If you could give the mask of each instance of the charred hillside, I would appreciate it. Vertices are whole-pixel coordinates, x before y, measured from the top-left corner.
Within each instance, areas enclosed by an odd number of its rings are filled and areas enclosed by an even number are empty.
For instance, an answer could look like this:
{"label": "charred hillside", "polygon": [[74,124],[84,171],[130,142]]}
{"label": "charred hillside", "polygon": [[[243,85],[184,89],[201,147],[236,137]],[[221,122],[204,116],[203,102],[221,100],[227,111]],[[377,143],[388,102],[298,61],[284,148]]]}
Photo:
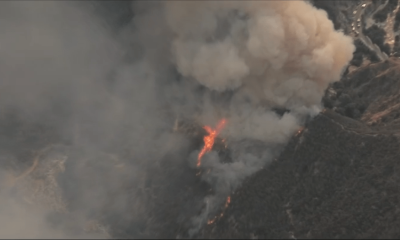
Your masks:
{"label": "charred hillside", "polygon": [[[335,97],[325,97],[334,101],[326,106],[334,110],[325,110],[307,124],[306,128],[291,140],[281,155],[267,167],[246,180],[241,187],[232,196],[231,203],[223,218],[213,224],[208,225],[202,232],[202,237],[217,238],[372,238],[380,237],[395,238],[399,236],[398,223],[398,204],[400,193],[396,183],[399,176],[399,142],[396,134],[400,129],[396,123],[400,112],[396,106],[399,99],[398,88],[400,74],[398,70],[400,66],[398,60],[391,60],[385,63],[374,64],[360,69],[334,85]],[[371,126],[372,119],[375,125]]]}
{"label": "charred hillside", "polygon": [[0,237],[7,238],[260,238],[315,238],[398,237],[398,169],[400,120],[400,60],[387,58],[381,51],[391,34],[376,26],[362,31],[361,20],[384,1],[377,1],[368,8],[363,1],[306,1],[49,1],[37,2],[3,1],[0,10],[5,20],[0,26],[4,34],[5,47],[1,49],[0,128],[0,225]]}

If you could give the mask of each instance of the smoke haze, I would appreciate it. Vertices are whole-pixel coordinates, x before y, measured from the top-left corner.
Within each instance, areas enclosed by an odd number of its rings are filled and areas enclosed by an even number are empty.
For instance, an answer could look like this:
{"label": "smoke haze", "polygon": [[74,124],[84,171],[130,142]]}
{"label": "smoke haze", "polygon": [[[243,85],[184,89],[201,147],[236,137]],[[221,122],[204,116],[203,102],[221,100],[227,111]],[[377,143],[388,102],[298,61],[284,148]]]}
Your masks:
{"label": "smoke haze", "polygon": [[[158,192],[152,189],[151,182],[161,182],[169,186],[185,181],[165,170],[170,168],[182,174],[195,167],[198,152],[187,138],[171,131],[176,117],[188,119],[201,125],[215,126],[222,117],[227,119],[227,126],[221,133],[231,150],[231,162],[226,163],[216,151],[204,155],[201,170],[209,170],[198,177],[213,189],[213,194],[192,197],[197,204],[191,214],[189,236],[193,236],[216,213],[226,199],[244,179],[263,167],[276,156],[288,140],[308,118],[318,113],[322,96],[329,83],[339,80],[355,49],[350,38],[335,30],[326,13],[302,1],[138,1],[130,5],[135,15],[124,23],[116,24],[95,8],[101,3],[66,1],[2,1],[0,5],[0,12],[2,16],[0,44],[0,113],[4,122],[10,110],[23,122],[43,125],[52,130],[57,137],[48,141],[59,145],[45,150],[34,171],[10,187],[5,185],[0,193],[0,224],[5,227],[0,233],[2,238],[89,238],[123,234],[114,232],[111,226],[102,226],[107,219],[134,229],[128,233],[132,237],[150,236],[158,223],[152,210],[154,195],[161,198],[176,186],[166,187]],[[19,161],[20,143],[2,135],[0,151],[2,161]],[[92,220],[102,221],[100,235],[93,235],[81,229]],[[0,176],[8,179],[24,171],[3,167]],[[289,110],[281,116],[273,111],[275,107]],[[38,150],[44,147],[34,140],[31,145]],[[28,169],[32,162],[29,157],[22,169]]]}

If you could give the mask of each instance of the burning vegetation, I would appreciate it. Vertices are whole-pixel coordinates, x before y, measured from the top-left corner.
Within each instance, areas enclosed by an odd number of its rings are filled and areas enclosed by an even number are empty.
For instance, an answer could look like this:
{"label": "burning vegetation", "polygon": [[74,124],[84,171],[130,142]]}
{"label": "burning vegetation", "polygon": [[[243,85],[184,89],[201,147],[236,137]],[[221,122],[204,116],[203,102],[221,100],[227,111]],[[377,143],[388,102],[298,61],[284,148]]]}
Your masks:
{"label": "burning vegetation", "polygon": [[226,200],[222,210],[220,214],[215,216],[211,219],[207,221],[207,224],[210,225],[214,223],[215,223],[215,221],[223,217],[224,215],[225,210],[229,207],[229,205],[231,202],[231,196],[228,196]]}
{"label": "burning vegetation", "polygon": [[204,146],[202,150],[200,152],[198,156],[197,164],[197,168],[201,166],[201,160],[204,154],[212,150],[212,149],[214,145],[215,139],[224,127],[226,123],[226,119],[225,119],[220,120],[220,121],[215,129],[210,128],[212,127],[206,126],[204,128],[208,133],[208,135],[204,137]]}
{"label": "burning vegetation", "polygon": [[[277,156],[306,119],[317,111],[325,87],[331,82],[339,80],[343,68],[351,58],[354,47],[350,38],[335,30],[324,12],[316,9],[306,1],[161,1],[155,2],[137,1],[131,6],[135,13],[126,19],[129,23],[117,27],[104,21],[105,16],[88,7],[86,1],[71,2],[65,1],[31,2],[5,1],[0,3],[5,22],[0,27],[6,47],[2,49],[0,78],[3,84],[0,90],[0,125],[3,111],[11,109],[27,124],[39,122],[55,134],[49,143],[60,143],[61,147],[37,156],[26,172],[12,179],[16,186],[26,185],[28,197],[14,198],[13,191],[0,191],[0,211],[8,213],[0,215],[0,223],[8,224],[11,216],[14,223],[32,227],[21,234],[17,227],[8,225],[3,228],[0,238],[54,238],[89,237],[83,230],[101,232],[105,235],[120,238],[159,238],[194,237],[204,227],[228,214],[232,195],[241,185],[243,181],[264,168]],[[36,140],[42,136],[26,140],[26,144],[11,143],[20,136],[13,135],[20,126],[11,128],[5,124],[0,130],[0,157],[6,159],[10,154],[21,163],[34,159],[20,154],[24,149],[44,149],[47,145]],[[203,126],[205,121],[220,116],[229,116],[229,124],[222,118],[215,127]],[[176,121],[172,133],[173,115],[198,121]],[[62,222],[56,227],[49,223],[48,218]],[[44,208],[36,212],[39,201]],[[286,111],[274,111],[275,105]],[[91,224],[82,230],[85,220]],[[33,210],[26,214],[19,209]]]}

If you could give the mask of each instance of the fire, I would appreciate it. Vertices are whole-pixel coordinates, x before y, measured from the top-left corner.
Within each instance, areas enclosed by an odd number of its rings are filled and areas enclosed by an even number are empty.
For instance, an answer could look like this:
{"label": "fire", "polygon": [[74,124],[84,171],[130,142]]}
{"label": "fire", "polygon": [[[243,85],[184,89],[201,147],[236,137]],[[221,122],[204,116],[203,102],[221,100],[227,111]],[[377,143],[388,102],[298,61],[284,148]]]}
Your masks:
{"label": "fire", "polygon": [[297,135],[301,134],[304,129],[304,127],[301,127],[297,132],[295,135],[295,136],[299,136]]}
{"label": "fire", "polygon": [[207,223],[208,225],[213,224],[216,220],[218,218],[214,217],[213,219],[207,221]]}
{"label": "fire", "polygon": [[225,119],[220,120],[220,121],[215,129],[210,128],[212,127],[206,126],[204,128],[208,133],[210,135],[205,136],[204,139],[204,146],[198,156],[197,167],[200,167],[201,165],[201,159],[205,153],[211,151],[216,137],[224,127],[226,123],[226,119]]}
{"label": "fire", "polygon": [[225,204],[225,208],[227,208],[229,205],[231,200],[230,196],[228,196]]}
{"label": "fire", "polygon": [[207,221],[207,224],[210,225],[212,224],[217,220],[223,217],[224,215],[225,210],[227,209],[231,201],[231,197],[229,196],[228,196],[225,203],[224,207],[221,213],[213,218]]}

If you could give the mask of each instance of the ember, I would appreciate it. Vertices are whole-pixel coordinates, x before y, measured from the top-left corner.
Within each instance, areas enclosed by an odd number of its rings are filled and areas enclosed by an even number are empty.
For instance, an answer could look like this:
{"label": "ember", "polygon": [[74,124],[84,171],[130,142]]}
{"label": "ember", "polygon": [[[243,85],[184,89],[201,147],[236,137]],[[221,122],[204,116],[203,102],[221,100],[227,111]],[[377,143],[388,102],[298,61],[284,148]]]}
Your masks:
{"label": "ember", "polygon": [[295,135],[295,136],[299,136],[297,135],[301,134],[304,129],[304,127],[301,127],[297,132]]}
{"label": "ember", "polygon": [[205,153],[211,151],[216,137],[224,127],[226,123],[226,119],[222,119],[218,124],[215,130],[211,128],[212,127],[206,126],[204,128],[208,133],[210,135],[205,136],[204,139],[204,146],[198,156],[197,167],[200,167],[201,165],[201,159]]}
{"label": "ember", "polygon": [[228,196],[225,204],[225,208],[227,208],[229,206],[230,202],[230,196]]}
{"label": "ember", "polygon": [[216,219],[216,217],[215,217],[212,219],[207,221],[208,226],[209,225],[214,223]]}
{"label": "ember", "polygon": [[210,225],[212,224],[217,220],[223,217],[224,215],[225,210],[227,209],[231,201],[231,197],[229,196],[228,196],[223,209],[219,216],[215,216],[214,218],[207,221],[207,224]]}

